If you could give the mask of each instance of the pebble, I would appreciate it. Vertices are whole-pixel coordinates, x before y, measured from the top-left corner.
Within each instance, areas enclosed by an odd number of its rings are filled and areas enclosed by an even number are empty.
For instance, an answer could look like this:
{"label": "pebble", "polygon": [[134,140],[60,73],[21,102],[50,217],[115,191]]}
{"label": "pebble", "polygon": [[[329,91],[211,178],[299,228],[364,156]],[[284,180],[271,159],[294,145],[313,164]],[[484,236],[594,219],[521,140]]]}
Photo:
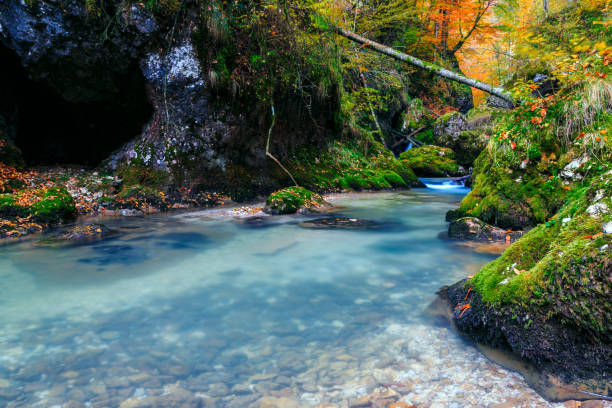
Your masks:
{"label": "pebble", "polygon": [[216,384],[211,384],[209,390],[208,388],[207,394],[211,397],[222,397],[227,395],[229,391],[228,387],[225,384],[221,383],[214,383]]}
{"label": "pebble", "polygon": [[296,400],[283,397],[278,398],[272,397],[264,397],[258,401],[258,408],[299,408],[299,404]]}

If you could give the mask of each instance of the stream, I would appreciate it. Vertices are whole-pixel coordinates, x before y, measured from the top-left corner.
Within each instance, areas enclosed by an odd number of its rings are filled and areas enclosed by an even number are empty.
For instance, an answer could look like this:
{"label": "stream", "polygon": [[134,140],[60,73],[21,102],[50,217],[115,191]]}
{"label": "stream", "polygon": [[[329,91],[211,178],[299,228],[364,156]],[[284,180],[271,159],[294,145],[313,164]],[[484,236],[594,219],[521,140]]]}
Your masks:
{"label": "stream", "polygon": [[497,255],[445,239],[445,211],[454,208],[468,189],[456,186],[395,192],[342,194],[329,198],[340,209],[331,216],[372,221],[360,229],[312,228],[318,224],[301,223],[319,217],[291,216],[246,218],[237,210],[221,209],[163,215],[98,219],[116,233],[101,241],[62,247],[45,244],[44,237],[0,247],[0,407],[342,407],[388,383],[398,384],[395,401],[433,407],[473,407],[564,406],[546,402],[526,384],[522,377],[491,362],[447,328],[434,325],[422,314],[440,287],[473,274]]}

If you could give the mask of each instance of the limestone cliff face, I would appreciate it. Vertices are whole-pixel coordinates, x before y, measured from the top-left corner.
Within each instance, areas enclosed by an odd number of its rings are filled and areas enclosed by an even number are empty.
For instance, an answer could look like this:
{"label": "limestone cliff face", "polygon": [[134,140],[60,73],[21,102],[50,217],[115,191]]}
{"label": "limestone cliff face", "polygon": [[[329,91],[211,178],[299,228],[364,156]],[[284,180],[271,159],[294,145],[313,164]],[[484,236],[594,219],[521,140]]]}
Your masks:
{"label": "limestone cliff face", "polygon": [[[94,142],[105,134],[111,139],[115,133],[127,133],[117,140],[113,148],[100,157],[109,168],[114,168],[131,159],[175,174],[180,173],[180,179],[216,179],[234,164],[239,166],[241,175],[248,168],[265,169],[269,165],[265,156],[265,136],[270,125],[269,106],[249,106],[245,110],[245,103],[217,96],[220,92],[209,83],[210,73],[197,53],[204,47],[214,51],[215,45],[195,41],[198,32],[207,29],[199,12],[200,3],[193,1],[182,2],[177,12],[161,13],[141,3],[105,2],[103,8],[95,1],[93,7],[83,0],[7,0],[0,3],[0,51],[15,55],[29,81],[54,93],[70,106],[96,106],[108,116],[101,121],[114,125],[97,133],[84,130],[69,142],[83,144],[76,153],[99,148]],[[338,103],[330,99],[306,105],[301,98],[281,93],[273,97],[277,102],[277,114],[273,137],[274,153],[282,157],[294,149],[317,140],[325,140],[332,133],[339,108]],[[19,99],[33,99],[23,95],[22,86],[11,86],[12,74],[8,73],[0,79],[0,86],[6,84],[12,93],[0,96],[0,123],[5,137],[15,139],[23,127],[15,118],[22,116],[25,108],[13,102]],[[39,146],[50,152],[70,149],[69,143],[61,144],[62,132],[57,131]],[[76,109],[67,120],[78,121],[80,115]],[[129,118],[140,117],[138,125],[134,130]]]}
{"label": "limestone cliff face", "polygon": [[[30,78],[53,89],[66,101],[73,103],[105,102],[111,104],[120,100],[133,77],[142,77],[148,101],[153,109],[152,115],[142,128],[142,132],[113,155],[108,163],[115,167],[121,160],[137,157],[159,168],[166,168],[172,164],[174,152],[195,156],[208,166],[223,165],[223,158],[219,153],[218,145],[229,133],[232,116],[211,108],[206,91],[206,81],[190,37],[196,14],[189,16],[171,28],[167,22],[159,22],[147,9],[136,4],[122,9],[118,5],[108,11],[116,13],[113,17],[102,22],[82,1],[41,1],[31,4],[18,0],[8,0],[0,4],[0,31],[2,43],[18,55]],[[222,113],[226,120],[222,122],[216,118]]]}

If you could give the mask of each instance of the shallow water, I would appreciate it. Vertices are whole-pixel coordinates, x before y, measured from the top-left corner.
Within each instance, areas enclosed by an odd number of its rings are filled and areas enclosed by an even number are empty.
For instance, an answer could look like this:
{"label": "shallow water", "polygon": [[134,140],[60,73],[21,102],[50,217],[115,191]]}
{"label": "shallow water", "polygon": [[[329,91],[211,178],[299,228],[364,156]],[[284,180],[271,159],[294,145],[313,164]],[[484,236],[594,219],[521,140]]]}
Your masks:
{"label": "shallow water", "polygon": [[550,406],[525,384],[521,377],[491,363],[445,328],[435,327],[421,315],[439,287],[470,275],[494,257],[443,239],[445,211],[455,207],[467,189],[459,188],[442,191],[418,190],[403,192],[342,195],[330,199],[343,208],[335,215],[376,221],[378,227],[361,230],[312,229],[300,226],[301,216],[265,217],[257,222],[229,217],[230,211],[205,211],[167,216],[103,219],[104,224],[119,233],[101,242],[63,248],[45,247],[36,240],[0,248],[0,406],[17,407],[75,407],[214,406],[221,407],[276,406],[348,406],[348,400],[373,391],[383,383],[402,383],[401,401],[434,406],[484,406],[511,401],[509,406]]}

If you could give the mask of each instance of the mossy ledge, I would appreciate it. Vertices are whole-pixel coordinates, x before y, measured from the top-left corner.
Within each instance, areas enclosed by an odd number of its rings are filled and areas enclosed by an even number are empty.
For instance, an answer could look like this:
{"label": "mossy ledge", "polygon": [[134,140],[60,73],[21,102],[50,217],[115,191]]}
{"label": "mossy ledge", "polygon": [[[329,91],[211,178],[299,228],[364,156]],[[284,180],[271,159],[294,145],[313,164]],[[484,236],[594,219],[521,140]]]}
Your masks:
{"label": "mossy ledge", "polygon": [[413,148],[400,154],[400,161],[413,170],[417,176],[434,177],[444,177],[457,174],[459,167],[456,161],[454,152],[448,148],[430,145]]}
{"label": "mossy ledge", "polygon": [[62,187],[58,187],[46,188],[44,187],[32,190],[20,190],[13,193],[0,194],[0,217],[8,219],[18,218],[26,218],[30,219],[34,222],[44,224],[56,224],[66,220],[73,220],[76,216],[76,210],[73,199],[66,189]]}

